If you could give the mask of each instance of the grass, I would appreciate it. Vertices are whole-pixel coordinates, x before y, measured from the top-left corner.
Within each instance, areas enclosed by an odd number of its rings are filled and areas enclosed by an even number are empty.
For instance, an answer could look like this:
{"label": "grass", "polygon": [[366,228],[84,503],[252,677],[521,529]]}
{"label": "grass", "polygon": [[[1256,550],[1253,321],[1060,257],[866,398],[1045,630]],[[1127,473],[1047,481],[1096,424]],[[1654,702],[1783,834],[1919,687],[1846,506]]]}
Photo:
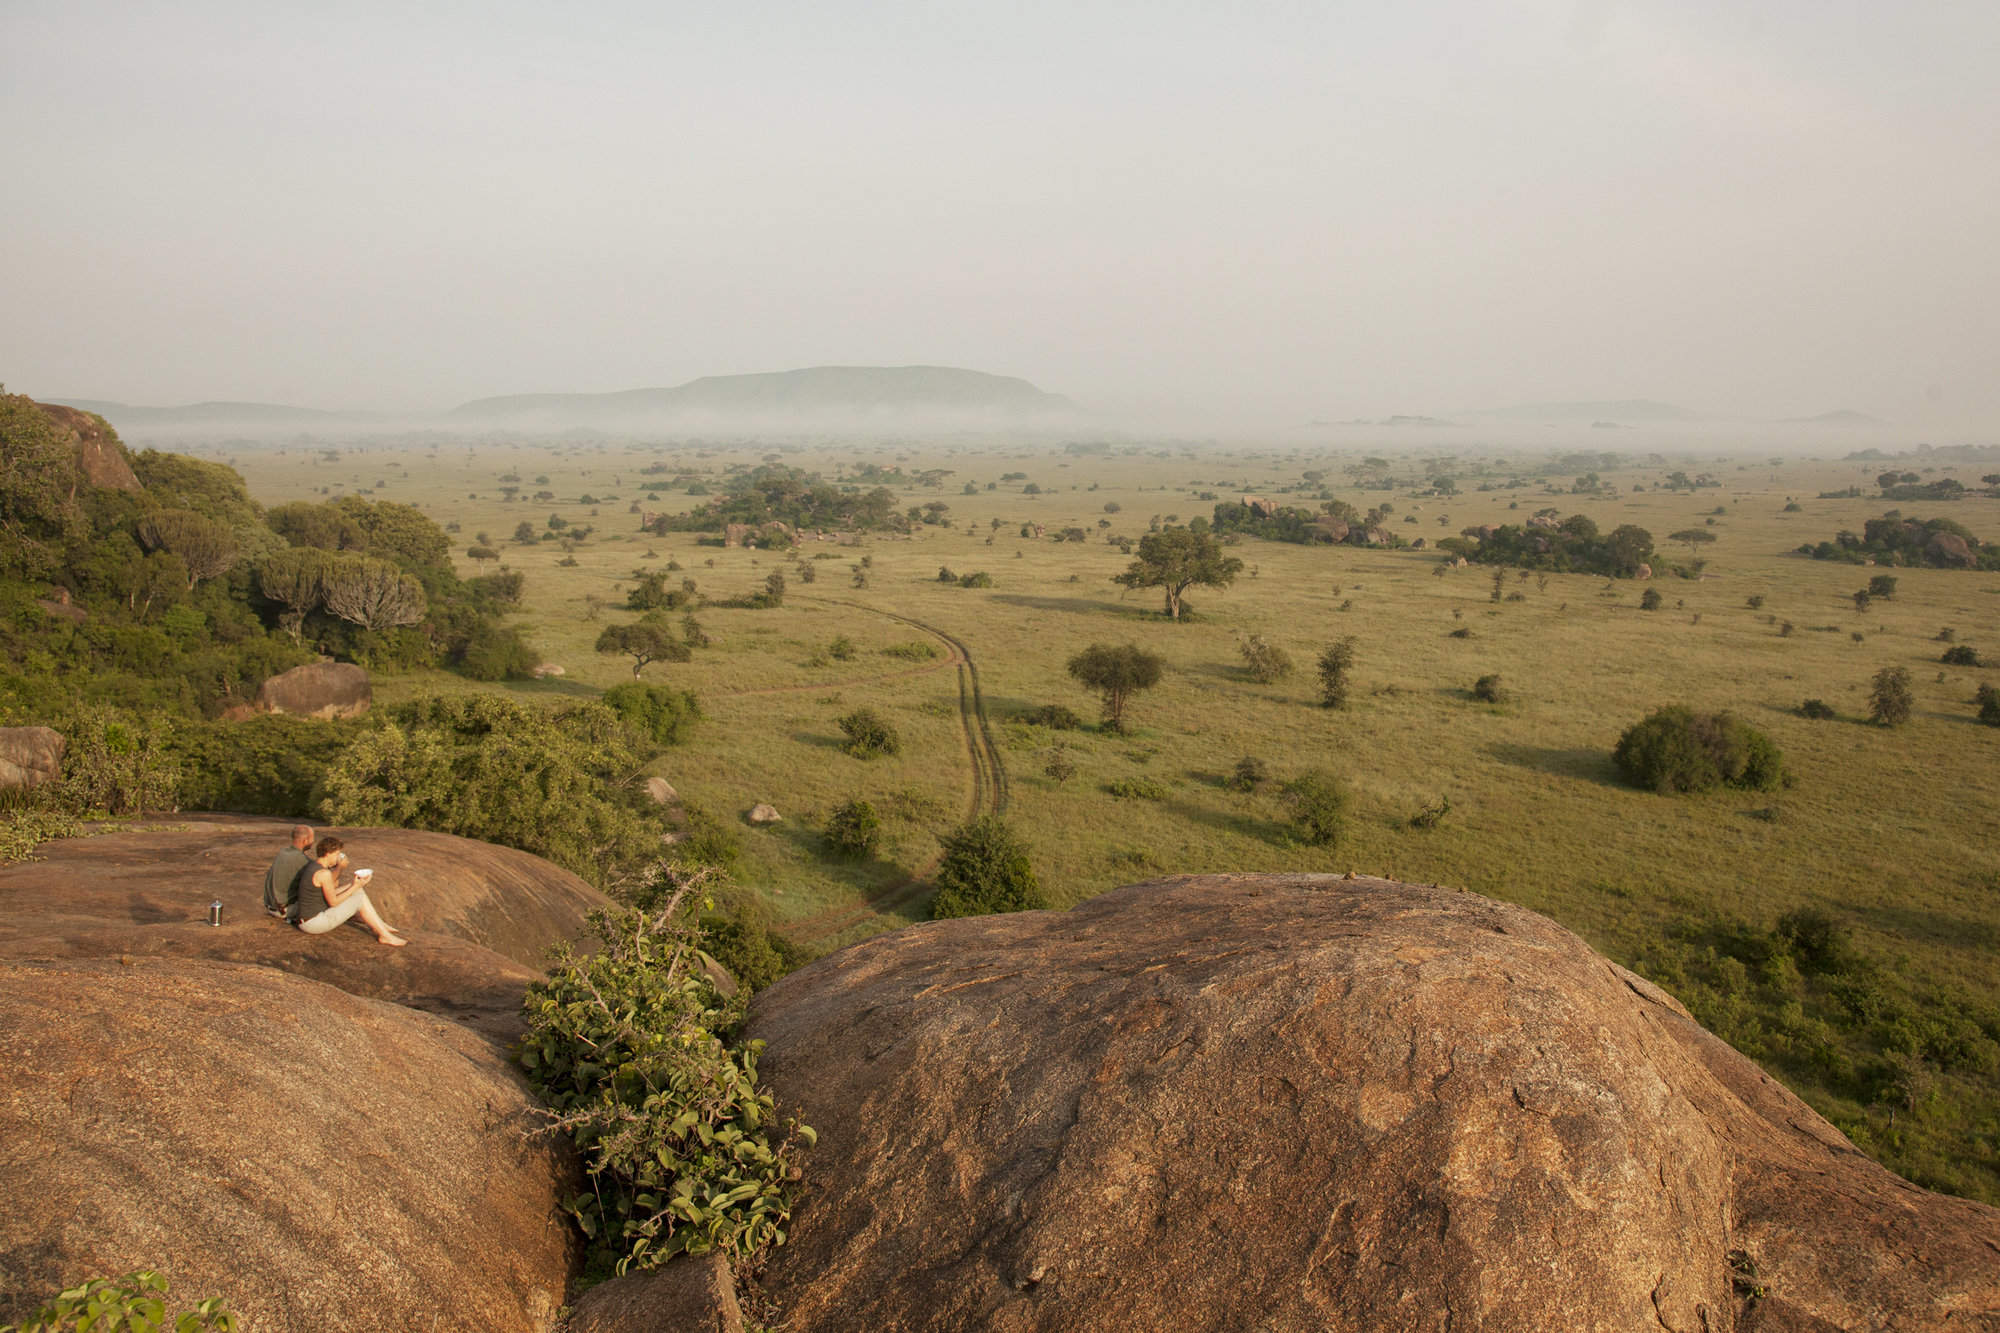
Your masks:
{"label": "grass", "polygon": [[[1546,912],[1616,960],[1637,964],[1724,922],[1761,930],[1801,905],[1828,910],[1910,995],[1940,986],[1972,1005],[1999,1010],[2000,731],[1972,723],[1971,696],[1993,671],[1940,665],[1940,628],[1979,648],[2000,648],[2000,574],[1900,569],[1897,596],[1853,609],[1870,571],[1787,554],[1892,508],[1953,517],[2000,540],[2000,503],[1982,499],[1935,505],[1807,498],[1871,479],[1882,463],[1699,461],[1726,481],[1721,491],[1631,493],[1687,461],[1600,471],[1618,497],[1546,495],[1536,486],[1439,499],[1335,487],[1361,509],[1388,498],[1396,532],[1433,541],[1473,524],[1519,522],[1544,505],[1654,532],[1662,570],[1687,558],[1664,534],[1716,520],[1704,579],[1656,578],[1662,609],[1640,611],[1642,584],[1585,576],[1512,577],[1495,604],[1489,569],[1438,570],[1435,553],[1244,542],[1234,551],[1256,570],[1225,591],[1193,589],[1194,618],[1169,624],[1150,594],[1125,594],[1108,580],[1128,563],[1097,526],[1107,499],[1120,503],[1109,530],[1137,537],[1152,517],[1207,515],[1195,492],[1274,494],[1314,466],[1340,479],[1339,459],[1295,454],[1058,456],[1004,445],[797,452],[785,461],[828,473],[864,461],[954,469],[941,489],[899,492],[900,505],[944,499],[961,527],[845,546],[806,542],[819,577],[804,585],[781,553],[698,546],[690,535],[642,536],[627,509],[646,463],[667,459],[721,491],[732,455],[688,447],[595,445],[348,449],[339,464],[304,469],[278,453],[240,453],[234,461],[265,504],[308,496],[300,481],[391,484],[376,494],[460,523],[460,548],[484,528],[528,581],[520,622],[562,680],[505,686],[523,693],[596,691],[630,677],[629,662],[591,651],[601,625],[617,619],[631,570],[678,561],[709,597],[742,596],[783,568],[791,591],[780,609],[699,611],[714,647],[645,675],[695,691],[707,716],[692,742],[654,765],[686,796],[729,818],[768,800],[786,815],[774,829],[741,829],[744,881],[801,937],[837,945],[921,915],[921,899],[885,915],[866,907],[927,866],[941,833],[970,812],[972,789],[956,668],[943,644],[891,615],[942,629],[971,653],[1010,781],[1009,814],[1052,898],[1066,905],[1154,872],[1356,870],[1463,887]],[[1905,1106],[1899,1117],[1766,1050],[1766,1062],[1889,1162],[1975,1196],[1999,1200],[2000,1086],[1989,1076],[1948,1074],[1931,1100],[1935,1125]],[[1780,745],[1797,785],[1781,793],[1665,798],[1619,785],[1608,755],[1621,730],[1664,702],[1737,711]],[[1131,702],[1128,734],[1045,731],[1008,722],[1038,704],[1062,704],[1094,719],[1099,702],[1064,673],[1066,657],[1094,641],[1134,642],[1167,658],[1166,679]],[[1319,708],[1311,671],[1259,686],[1242,670],[1238,642],[1255,633],[1307,664],[1335,637],[1357,638],[1351,706]],[[1354,794],[1345,837],[1330,849],[1291,837],[1275,787],[1314,766],[1339,772]],[[850,795],[874,801],[885,817],[882,851],[859,865],[826,858],[815,825]],[[902,754],[863,763],[839,752],[836,718],[862,705],[880,710],[902,733]],[[1861,724],[1873,672],[1900,664],[1916,679],[1915,719],[1895,730]],[[523,517],[540,527],[551,511],[600,528],[564,568],[557,545],[504,542]],[[616,494],[599,504],[499,502],[498,474],[547,475],[558,497]],[[1241,755],[1263,758],[1274,780],[1261,795],[1235,793],[1222,779]],[[378,701],[436,688],[483,688],[443,675],[378,681]],[[1082,545],[1019,537],[1024,520],[1091,533]],[[939,584],[939,566],[991,571],[991,590]],[[1471,701],[1473,681],[1494,672],[1507,684],[1504,707]],[[1431,829],[1410,828],[1410,812],[1448,796],[1451,817]],[[1078,770],[1065,784],[1042,773],[1057,740]],[[1680,984],[1699,999],[1711,984],[1698,959],[1680,966]],[[1025,471],[1044,493],[983,487],[1009,471]],[[1809,696],[1830,702],[1840,720],[1807,721],[1795,710]],[[856,645],[852,661],[824,661],[824,647],[843,634]],[[927,663],[892,654],[915,639],[939,645]],[[852,588],[849,567],[867,555],[867,588]],[[687,508],[686,496],[667,492],[648,508]],[[1784,621],[1841,632],[1779,634]],[[1119,799],[1145,781],[1159,799]]]}

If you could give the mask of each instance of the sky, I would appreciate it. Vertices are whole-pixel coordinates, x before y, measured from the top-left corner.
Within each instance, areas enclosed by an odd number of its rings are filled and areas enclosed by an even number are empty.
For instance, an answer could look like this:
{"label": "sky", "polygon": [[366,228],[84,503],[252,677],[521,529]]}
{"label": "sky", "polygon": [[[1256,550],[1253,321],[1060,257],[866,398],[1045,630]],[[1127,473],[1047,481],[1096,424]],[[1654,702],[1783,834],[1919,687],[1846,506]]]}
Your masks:
{"label": "sky", "polygon": [[2000,7],[1989,0],[1546,0],[906,3],[260,3],[0,0],[0,377],[13,391],[159,405],[218,399],[417,413],[502,393],[613,390],[816,364],[944,364],[1021,376],[1109,417],[1196,425],[1424,414],[1551,400],[1652,398],[1719,415],[1777,419],[1848,407],[1925,429],[2000,434]]}

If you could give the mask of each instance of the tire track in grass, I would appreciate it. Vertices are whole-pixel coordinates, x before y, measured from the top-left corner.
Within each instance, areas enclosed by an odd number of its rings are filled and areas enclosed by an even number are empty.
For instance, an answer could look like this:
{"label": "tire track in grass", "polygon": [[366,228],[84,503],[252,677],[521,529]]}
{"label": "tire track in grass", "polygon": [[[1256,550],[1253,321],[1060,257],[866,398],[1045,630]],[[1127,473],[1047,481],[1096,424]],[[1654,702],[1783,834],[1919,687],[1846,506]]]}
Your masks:
{"label": "tire track in grass", "polygon": [[[1004,814],[1009,798],[1008,778],[985,709],[978,666],[963,641],[942,629],[910,617],[841,599],[801,598],[876,613],[930,635],[945,644],[958,671],[960,722],[972,780],[966,818]],[[940,858],[935,856],[905,879],[878,892],[855,908],[834,910],[792,923],[787,931],[802,944],[815,944],[876,916],[904,909],[923,895]]]}

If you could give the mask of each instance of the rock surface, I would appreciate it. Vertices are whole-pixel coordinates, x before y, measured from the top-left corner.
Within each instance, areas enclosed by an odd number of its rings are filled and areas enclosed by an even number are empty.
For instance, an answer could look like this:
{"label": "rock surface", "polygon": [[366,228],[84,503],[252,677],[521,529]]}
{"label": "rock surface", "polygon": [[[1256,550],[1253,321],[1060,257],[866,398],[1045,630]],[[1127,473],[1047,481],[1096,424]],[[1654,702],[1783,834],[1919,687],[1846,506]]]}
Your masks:
{"label": "rock surface", "polygon": [[[452,1017],[502,1042],[519,1035],[521,995],[552,943],[580,935],[586,913],[608,900],[570,873],[524,852],[446,835],[393,829],[319,829],[343,838],[357,865],[375,869],[368,893],[388,921],[412,933],[409,948],[387,949],[358,927],[310,937],[262,914],[262,879],[271,860],[287,843],[290,822],[237,816],[197,815],[165,829],[107,834],[43,844],[39,859],[0,867],[0,959],[166,956],[252,962],[309,977],[350,992]],[[224,925],[205,925],[211,899],[224,903]]]}
{"label": "rock surface", "polygon": [[[1537,914],[1474,896],[1371,879],[1210,875],[1128,887],[1071,910],[940,922],[874,938],[788,977],[757,998],[749,1033],[770,1043],[761,1066],[785,1111],[817,1127],[803,1202],[763,1281],[790,1326],[823,1330],[1386,1329],[1951,1330],[2000,1327],[2000,1211],[1919,1190],[1867,1160],[1811,1109],[1695,1023],[1668,997]],[[1733,1290],[1732,1252],[1766,1289],[1754,1302]]]}
{"label": "rock surface", "polygon": [[8,1203],[0,1212],[0,1321],[20,1317],[68,1281],[150,1267],[163,1271],[180,1297],[221,1296],[256,1333],[328,1333],[455,1328],[542,1333],[552,1327],[576,1259],[560,1204],[574,1168],[544,1139],[524,1135],[535,1123],[530,1096],[492,1045],[453,1024],[264,968],[155,958],[0,964],[0,1168]]}
{"label": "rock surface", "polygon": [[319,662],[306,664],[265,680],[259,687],[255,702],[260,710],[323,718],[346,718],[362,715],[372,703],[372,690],[367,671],[350,663]]}
{"label": "rock surface", "polygon": [[143,490],[121,443],[98,417],[74,408],[45,403],[36,404],[59,428],[73,436],[77,465],[84,478],[93,486],[138,493]]}
{"label": "rock surface", "polygon": [[767,803],[759,803],[751,808],[747,816],[749,822],[754,825],[767,825],[782,822],[782,817],[775,807]]}
{"label": "rock surface", "polygon": [[695,1258],[677,1258],[658,1270],[602,1283],[585,1293],[577,1303],[566,1333],[742,1333],[745,1327],[730,1267],[717,1251]]}
{"label": "rock surface", "polygon": [[60,778],[61,764],[66,751],[66,740],[58,731],[42,726],[0,728],[0,789],[31,788]]}
{"label": "rock surface", "polygon": [[644,791],[649,800],[657,805],[669,805],[677,803],[679,799],[676,789],[664,778],[655,776],[648,778],[644,784]]}

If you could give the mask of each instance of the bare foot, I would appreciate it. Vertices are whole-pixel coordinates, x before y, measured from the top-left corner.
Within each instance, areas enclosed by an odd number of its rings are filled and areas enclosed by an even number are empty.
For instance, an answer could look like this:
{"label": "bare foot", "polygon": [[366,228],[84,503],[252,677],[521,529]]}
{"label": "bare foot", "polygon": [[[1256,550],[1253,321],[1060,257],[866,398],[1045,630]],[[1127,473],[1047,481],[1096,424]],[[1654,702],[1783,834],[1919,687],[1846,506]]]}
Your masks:
{"label": "bare foot", "polygon": [[402,947],[408,944],[409,940],[391,934],[378,936],[379,943],[393,947]]}

